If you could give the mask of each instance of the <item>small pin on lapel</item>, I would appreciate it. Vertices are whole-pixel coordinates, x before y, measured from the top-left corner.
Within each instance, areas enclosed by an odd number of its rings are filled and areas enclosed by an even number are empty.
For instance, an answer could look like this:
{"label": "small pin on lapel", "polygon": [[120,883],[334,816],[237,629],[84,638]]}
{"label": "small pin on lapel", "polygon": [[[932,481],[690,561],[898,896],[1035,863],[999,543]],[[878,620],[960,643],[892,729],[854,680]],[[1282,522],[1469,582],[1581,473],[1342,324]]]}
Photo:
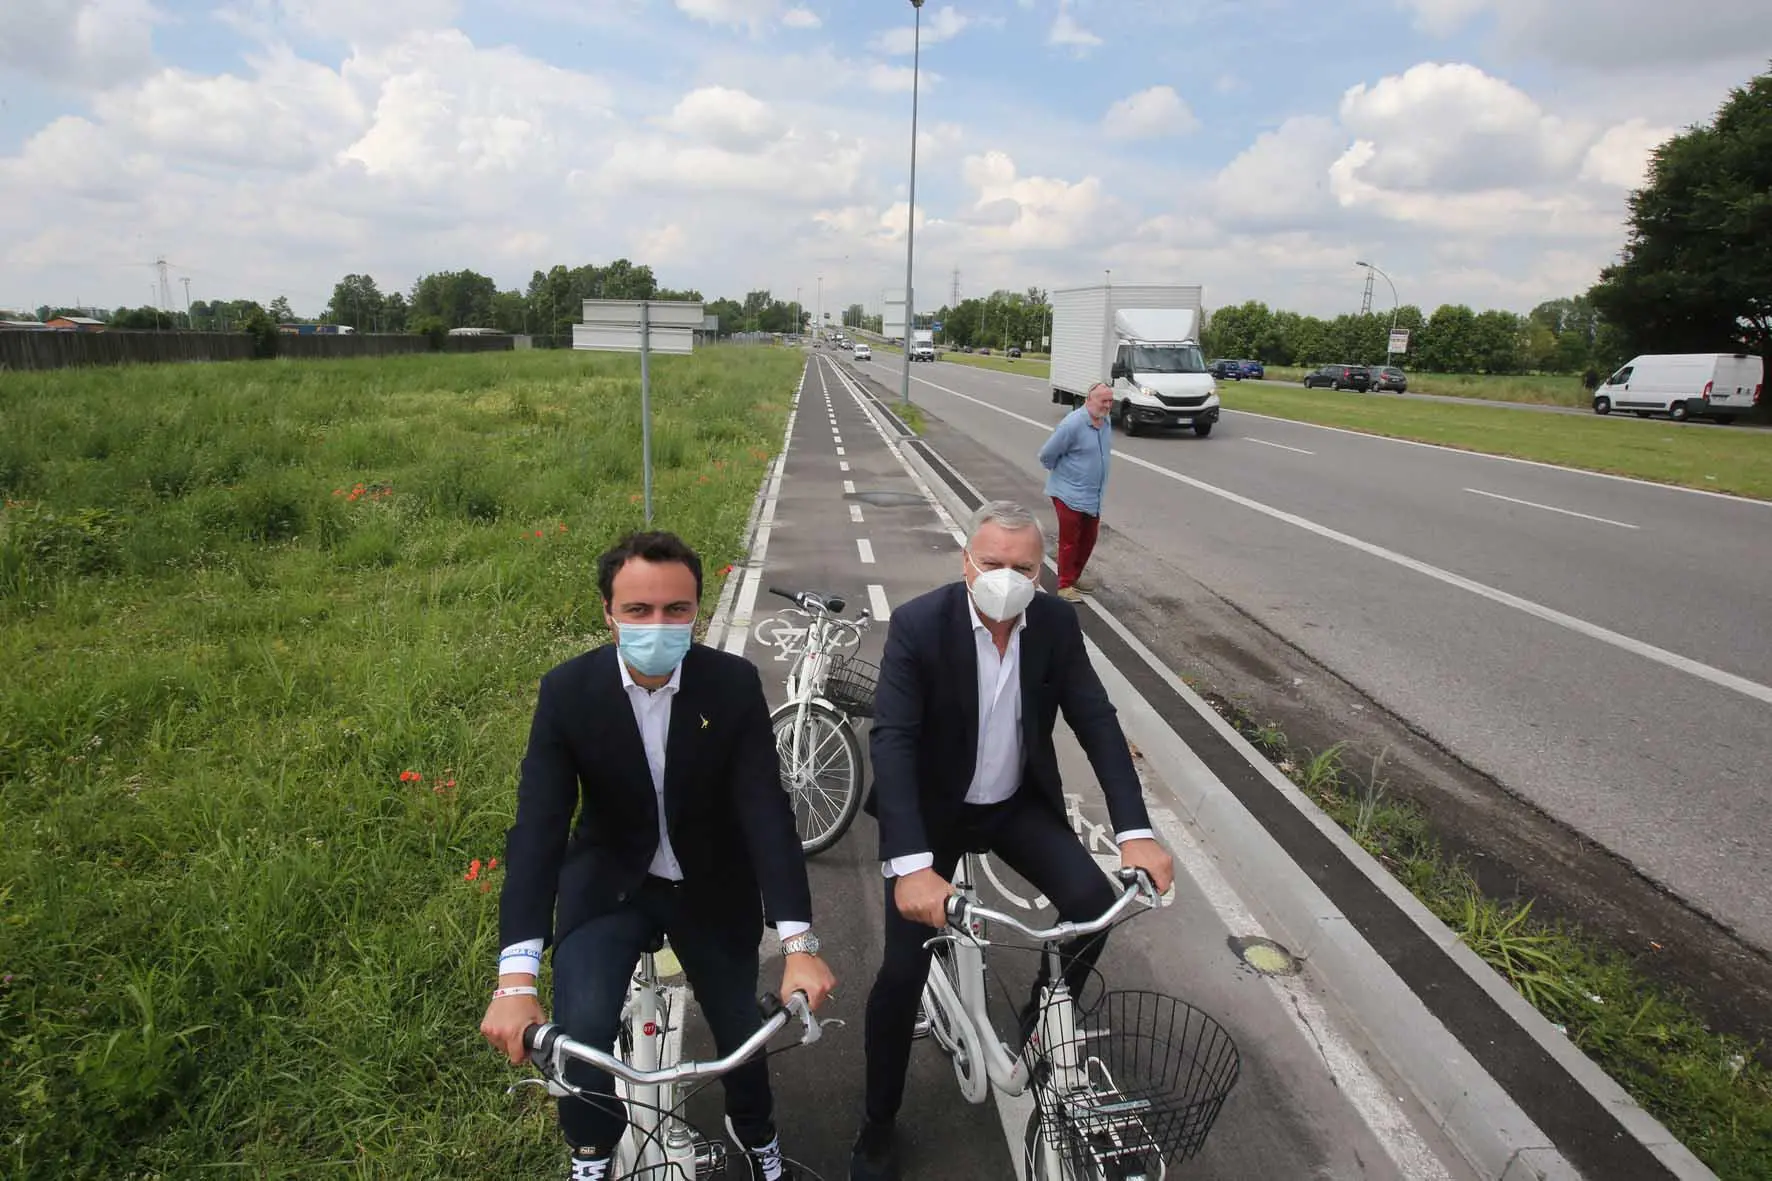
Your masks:
{"label": "small pin on lapel", "polygon": [[709,722],[705,715],[701,715],[700,719],[701,723],[701,728],[704,730],[708,728]]}

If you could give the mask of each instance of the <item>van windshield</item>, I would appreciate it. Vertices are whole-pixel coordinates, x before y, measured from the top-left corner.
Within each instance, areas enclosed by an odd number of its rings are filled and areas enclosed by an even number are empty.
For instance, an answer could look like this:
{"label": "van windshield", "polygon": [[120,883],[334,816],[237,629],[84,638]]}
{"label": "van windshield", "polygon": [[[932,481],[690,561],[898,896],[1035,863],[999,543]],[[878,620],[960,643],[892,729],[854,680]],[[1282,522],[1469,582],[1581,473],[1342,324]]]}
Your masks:
{"label": "van windshield", "polygon": [[1133,373],[1157,374],[1206,373],[1207,368],[1199,348],[1191,345],[1169,346],[1140,346],[1131,347],[1130,368]]}

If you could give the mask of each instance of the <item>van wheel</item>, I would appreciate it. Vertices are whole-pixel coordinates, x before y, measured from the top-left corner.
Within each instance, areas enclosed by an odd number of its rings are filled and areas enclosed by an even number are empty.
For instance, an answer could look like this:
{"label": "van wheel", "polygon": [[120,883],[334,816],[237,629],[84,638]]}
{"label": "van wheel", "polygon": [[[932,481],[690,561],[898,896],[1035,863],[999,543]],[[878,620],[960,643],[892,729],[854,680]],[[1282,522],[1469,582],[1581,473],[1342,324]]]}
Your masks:
{"label": "van wheel", "polygon": [[1611,400],[1607,397],[1602,396],[1594,399],[1593,405],[1593,409],[1596,414],[1603,415],[1610,415],[1612,408]]}
{"label": "van wheel", "polygon": [[1204,438],[1208,437],[1212,431],[1214,423],[1210,422],[1195,422],[1193,425],[1193,430],[1197,437]]}
{"label": "van wheel", "polygon": [[1120,407],[1120,425],[1128,436],[1135,437],[1139,434],[1140,428],[1132,412],[1130,402],[1123,402]]}
{"label": "van wheel", "polygon": [[1680,422],[1686,421],[1688,417],[1688,409],[1687,404],[1683,401],[1675,401],[1670,407],[1669,414],[1673,421]]}

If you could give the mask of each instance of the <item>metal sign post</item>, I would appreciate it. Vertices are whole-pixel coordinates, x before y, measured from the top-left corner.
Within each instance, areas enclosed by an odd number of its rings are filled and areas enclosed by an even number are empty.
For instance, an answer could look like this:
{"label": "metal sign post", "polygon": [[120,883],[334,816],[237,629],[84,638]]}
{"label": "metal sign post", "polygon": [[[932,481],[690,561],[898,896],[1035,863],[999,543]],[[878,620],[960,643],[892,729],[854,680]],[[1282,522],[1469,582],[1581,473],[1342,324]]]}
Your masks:
{"label": "metal sign post", "polygon": [[650,301],[640,301],[640,364],[642,431],[644,522],[650,529],[653,519],[653,471],[652,462],[649,365],[650,355]]}
{"label": "metal sign post", "polygon": [[701,301],[636,301],[591,299],[583,301],[583,320],[573,326],[573,347],[580,350],[640,352],[640,377],[644,516],[647,527],[653,524],[653,499],[652,426],[650,404],[650,355],[655,348],[662,353],[687,354],[693,351],[696,333],[704,329],[707,321]]}

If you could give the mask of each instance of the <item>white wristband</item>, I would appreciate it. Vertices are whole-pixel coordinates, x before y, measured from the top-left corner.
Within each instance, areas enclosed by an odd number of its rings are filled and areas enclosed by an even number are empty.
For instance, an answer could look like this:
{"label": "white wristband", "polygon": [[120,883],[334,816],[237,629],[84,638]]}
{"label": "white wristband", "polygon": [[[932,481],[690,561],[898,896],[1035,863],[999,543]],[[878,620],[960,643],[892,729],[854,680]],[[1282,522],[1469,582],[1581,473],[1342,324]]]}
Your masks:
{"label": "white wristband", "polygon": [[535,986],[530,985],[526,986],[512,986],[495,989],[492,995],[493,999],[498,999],[510,996],[539,996],[539,989]]}

